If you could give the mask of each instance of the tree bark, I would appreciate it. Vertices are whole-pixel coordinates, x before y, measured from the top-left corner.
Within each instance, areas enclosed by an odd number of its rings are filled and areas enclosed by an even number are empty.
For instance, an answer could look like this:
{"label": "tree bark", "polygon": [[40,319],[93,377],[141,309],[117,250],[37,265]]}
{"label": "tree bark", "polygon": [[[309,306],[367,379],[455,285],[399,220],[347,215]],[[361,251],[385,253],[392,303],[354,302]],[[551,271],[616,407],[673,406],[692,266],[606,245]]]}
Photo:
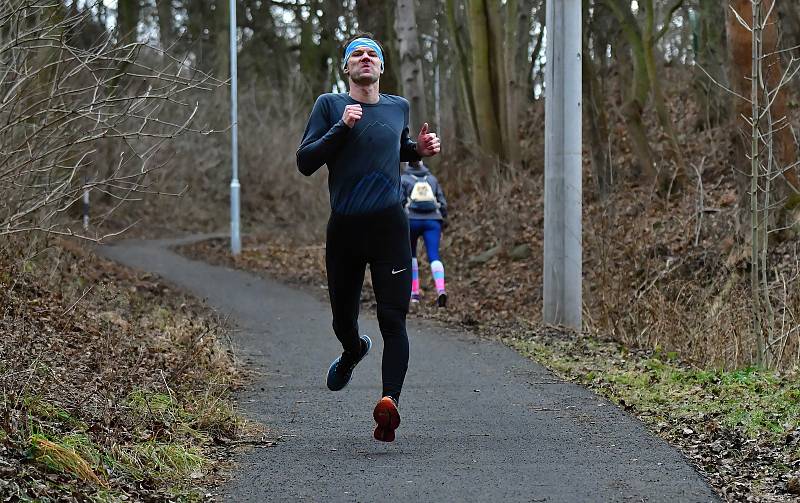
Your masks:
{"label": "tree bark", "polygon": [[390,3],[383,0],[356,0],[356,12],[359,29],[374,35],[384,48],[385,70],[380,80],[380,86],[381,92],[392,94],[401,94],[400,79],[400,58],[398,52],[397,36],[395,32],[395,9]]}
{"label": "tree bark", "polygon": [[320,47],[314,40],[315,31],[314,28],[315,13],[311,13],[306,20],[301,21],[300,32],[300,45],[299,49],[300,53],[300,68],[301,74],[305,82],[307,82],[310,89],[310,96],[312,99],[326,91],[324,84],[327,78],[326,74],[322,72],[319,64],[320,54]]}
{"label": "tree bark", "polygon": [[[506,16],[509,8],[516,10],[516,0],[507,0],[506,5],[506,13],[502,11],[500,2],[486,2],[486,15],[489,38],[490,54],[489,61],[490,79],[492,87],[492,104],[496,112],[498,122],[500,126],[500,134],[502,153],[501,158],[509,162],[513,162],[510,155],[511,144],[510,137],[509,112],[508,108],[510,91],[507,60],[511,56],[513,64],[513,49],[506,45],[509,41],[505,36],[504,25],[508,26],[509,20]],[[514,28],[510,27],[507,32],[514,33]]]}
{"label": "tree bark", "polygon": [[[541,0],[536,11],[536,23],[539,29],[530,59],[527,75],[528,81],[528,91],[531,99],[535,96],[537,80],[534,75],[535,66],[541,54],[543,48],[546,19],[546,15],[545,0]],[[538,82],[543,82],[543,75],[541,70]]]}
{"label": "tree bark", "polygon": [[209,3],[205,0],[187,0],[185,5],[187,14],[186,27],[189,37],[188,41],[195,56],[195,64],[200,70],[207,71],[212,71],[213,60],[209,56],[214,53],[209,46],[207,33],[208,23],[211,18],[211,13],[209,9]]}
{"label": "tree bark", "polygon": [[515,43],[516,48],[513,58],[512,72],[513,82],[513,100],[516,106],[524,109],[533,95],[528,93],[529,85],[529,74],[528,76],[529,62],[528,52],[532,38],[532,33],[533,14],[535,5],[542,0],[519,0],[519,4],[517,8],[516,23],[516,35],[517,39]]}
{"label": "tree bark", "polygon": [[[653,101],[661,126],[667,134],[676,166],[674,176],[676,188],[685,185],[687,164],[683,155],[683,150],[679,144],[673,124],[666,106],[666,100],[661,85],[661,79],[658,73],[655,56],[656,44],[663,34],[656,31],[655,22],[655,11],[653,0],[645,0],[639,5],[645,9],[645,27],[642,36],[647,74],[653,96]],[[659,173],[661,191],[667,190],[673,174],[664,172],[662,168]],[[671,11],[665,20],[666,25],[670,23],[672,16]]]}
{"label": "tree bark", "polygon": [[507,0],[504,12],[499,2],[487,2],[487,17],[492,48],[490,62],[491,79],[493,88],[493,100],[501,130],[501,141],[503,152],[501,157],[513,166],[519,162],[520,154],[518,135],[519,122],[518,120],[519,108],[514,98],[515,76],[516,72],[515,63],[519,34],[518,29],[518,0]]}
{"label": "tree bark", "polygon": [[141,9],[140,0],[118,0],[117,5],[117,20],[118,42],[121,45],[127,43],[136,41],[138,24],[140,19],[140,15]]}
{"label": "tree bark", "polygon": [[228,0],[216,0],[216,8],[214,12],[214,21],[216,26],[214,33],[214,54],[215,76],[221,80],[227,80],[230,76],[230,12]]}
{"label": "tree bark", "polygon": [[682,0],[673,2],[665,17],[664,24],[658,31],[655,26],[655,12],[653,0],[641,0],[638,7],[643,11],[643,25],[640,26],[628,0],[603,0],[605,5],[614,13],[630,48],[633,67],[631,94],[623,108],[634,149],[639,159],[643,174],[652,180],[657,178],[660,192],[665,192],[669,187],[673,174],[663,169],[657,170],[641,116],[652,92],[654,106],[661,126],[668,136],[671,151],[677,166],[675,176],[677,185],[681,184],[686,172],[686,163],[667,109],[660,82],[655,55],[656,44],[666,31],[674,12],[682,4]]}
{"label": "tree bark", "polygon": [[472,64],[471,69],[473,100],[476,112],[477,136],[480,145],[487,154],[496,156],[502,159],[504,154],[501,136],[501,125],[494,107],[493,100],[488,98],[495,96],[493,90],[490,63],[491,48],[486,9],[486,0],[468,0],[468,16],[470,31]]}
{"label": "tree bark", "polygon": [[397,4],[395,28],[398,42],[400,59],[400,70],[403,93],[410,103],[411,107],[410,120],[410,128],[415,135],[418,131],[423,122],[429,120],[420,51],[419,36],[417,29],[415,6],[415,0],[398,0]]}
{"label": "tree bark", "polygon": [[159,35],[159,39],[162,49],[166,50],[171,47],[175,39],[174,15],[171,0],[156,0],[157,13],[158,17]]}
{"label": "tree bark", "polygon": [[800,46],[800,6],[797,2],[783,1],[778,3],[781,29],[784,47],[796,47]]}
{"label": "tree bark", "polygon": [[622,5],[619,0],[604,0],[604,2],[614,14],[618,21],[630,52],[631,65],[629,94],[624,103],[622,109],[628,131],[632,149],[637,160],[638,171],[637,176],[641,175],[649,182],[655,181],[658,172],[655,167],[653,155],[643,121],[643,114],[649,93],[649,83],[644,45],[637,21],[630,9],[630,5]]}
{"label": "tree bark", "polygon": [[[478,141],[478,130],[476,118],[475,104],[473,100],[472,81],[472,74],[468,57],[465,48],[467,43],[463,38],[464,31],[460,29],[459,21],[456,10],[456,0],[445,0],[447,24],[451,39],[455,44],[455,51],[457,58],[457,64],[459,75],[459,95],[463,103],[462,109],[466,116],[468,127],[469,136]],[[464,121],[457,121],[460,128],[464,125]]]}
{"label": "tree bark", "polygon": [[699,2],[691,20],[692,30],[692,44],[695,57],[695,66],[693,74],[693,89],[698,103],[704,111],[704,115],[698,118],[698,129],[705,129],[719,125],[727,121],[730,102],[730,98],[725,90],[709,78],[706,73],[715,79],[721,85],[727,87],[729,83],[726,71],[726,47],[725,26],[719,21],[725,18],[728,3],[727,0],[709,0]]}
{"label": "tree bark", "polygon": [[605,99],[597,69],[598,65],[596,60],[604,57],[602,51],[605,47],[601,44],[598,55],[591,52],[589,42],[593,35],[597,30],[596,19],[604,14],[596,5],[590,11],[590,0],[583,0],[583,13],[584,25],[582,57],[583,73],[583,97],[589,129],[590,155],[593,176],[599,197],[604,200],[611,191],[612,179],[610,153],[608,147],[609,133]]}
{"label": "tree bark", "polygon": [[[785,85],[776,93],[770,106],[770,114],[775,130],[772,135],[773,149],[778,166],[788,183],[782,187],[776,185],[776,189],[784,193],[781,197],[785,197],[788,188],[793,199],[800,190],[800,182],[795,168],[788,168],[798,161],[797,148],[792,133],[786,122],[787,112],[787,89]],[[749,96],[751,92],[750,75],[752,71],[752,33],[739,22],[733,13],[729,13],[726,21],[728,45],[731,54],[730,77],[731,87],[740,96]],[[776,13],[773,11],[762,32],[763,43],[762,77],[764,86],[771,91],[775,91],[779,86],[783,73],[782,64],[778,50],[778,26]],[[741,98],[736,98],[737,123],[739,131],[744,131],[749,139],[751,126],[743,119],[751,114],[751,103]],[[748,26],[752,25],[753,17],[750,0],[732,0],[731,7]],[[737,173],[742,173],[749,162],[741,141],[736,141],[734,164]],[[740,209],[748,208],[748,178],[738,175]],[[762,0],[763,12],[770,12],[773,0]],[[741,221],[745,220],[745,215],[741,215]]]}

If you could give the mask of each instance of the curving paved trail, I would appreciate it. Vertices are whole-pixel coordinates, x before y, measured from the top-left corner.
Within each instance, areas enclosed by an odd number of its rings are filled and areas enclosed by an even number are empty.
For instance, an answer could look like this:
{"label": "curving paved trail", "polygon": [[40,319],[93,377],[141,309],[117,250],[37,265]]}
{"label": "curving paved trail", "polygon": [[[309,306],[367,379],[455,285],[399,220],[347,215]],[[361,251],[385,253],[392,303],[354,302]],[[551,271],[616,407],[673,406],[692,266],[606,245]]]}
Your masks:
{"label": "curving paved trail", "polygon": [[338,394],[328,391],[323,380],[328,365],[340,350],[331,329],[329,307],[307,293],[242,272],[191,261],[169,251],[167,247],[190,240],[129,241],[101,248],[99,253],[134,268],[153,272],[199,297],[224,314],[230,314],[238,326],[234,341],[262,372],[255,383],[238,397],[246,415],[264,424],[282,440],[272,447],[255,449],[244,455],[232,481],[223,490],[223,500],[242,502],[285,501],[430,502],[471,501],[500,502],[698,502],[719,501],[711,489],[675,449],[649,433],[639,421],[584,388],[558,380],[550,372],[500,344],[478,340],[458,331],[416,321],[410,322],[411,362],[401,405],[402,422],[396,443],[386,444],[373,441],[371,411],[380,394],[380,358],[382,343],[372,312],[362,312],[362,332],[371,335],[375,344],[368,358],[359,365],[349,386]]}

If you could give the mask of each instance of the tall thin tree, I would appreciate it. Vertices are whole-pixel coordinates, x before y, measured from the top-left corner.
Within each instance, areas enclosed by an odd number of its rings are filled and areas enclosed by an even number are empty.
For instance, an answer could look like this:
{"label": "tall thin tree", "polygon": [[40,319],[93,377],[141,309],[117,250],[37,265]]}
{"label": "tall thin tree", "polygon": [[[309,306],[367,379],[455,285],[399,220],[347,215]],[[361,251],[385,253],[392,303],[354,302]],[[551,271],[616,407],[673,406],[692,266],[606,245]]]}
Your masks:
{"label": "tall thin tree", "polygon": [[421,58],[419,36],[417,29],[415,0],[398,0],[396,4],[396,17],[395,28],[397,35],[400,63],[400,70],[403,93],[411,104],[410,119],[412,130],[417,131],[424,121],[429,119]]}

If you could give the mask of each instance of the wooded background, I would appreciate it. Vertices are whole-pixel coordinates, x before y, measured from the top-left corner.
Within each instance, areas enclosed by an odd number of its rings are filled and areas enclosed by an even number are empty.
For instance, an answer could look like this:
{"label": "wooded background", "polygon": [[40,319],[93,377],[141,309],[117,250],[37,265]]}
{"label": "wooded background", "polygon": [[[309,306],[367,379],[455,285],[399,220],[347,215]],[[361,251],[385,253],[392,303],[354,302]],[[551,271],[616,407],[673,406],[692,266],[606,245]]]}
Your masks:
{"label": "wooded background", "polygon": [[[270,128],[283,123],[272,137],[294,138],[298,130],[292,120],[303,118],[317,94],[347,91],[339,69],[343,40],[361,30],[370,32],[385,45],[387,65],[380,84],[382,92],[402,94],[412,103],[412,129],[427,121],[446,139],[448,158],[481,158],[470,170],[481,176],[500,169],[541,170],[541,163],[526,147],[542,129],[524,127],[544,95],[545,0],[344,1],[340,0],[244,0],[238,2],[241,108],[259,110],[255,125],[242,118],[242,136],[257,136],[259,127]],[[750,0],[587,0],[583,1],[585,117],[590,186],[589,197],[603,197],[625,182],[654,187],[663,194],[688,183],[698,159],[687,158],[687,137],[724,125],[735,138],[737,113],[746,110],[750,68]],[[75,0],[63,6],[74,14],[90,12],[93,29],[81,28],[86,44],[108,27],[113,27],[116,44],[138,40],[160,48],[222,81],[229,77],[228,1],[222,0],[119,0],[117,9]],[[800,7],[789,1],[777,1],[774,13],[768,0],[764,7],[771,10],[764,39],[770,58],[765,76],[775,85],[796,61],[791,59],[800,41]],[[788,168],[797,160],[797,151],[791,127],[777,132],[780,162]],[[784,117],[793,103],[787,88],[775,96],[773,116]],[[269,156],[260,154],[244,167],[254,169]],[[615,156],[630,154],[626,161],[614,169]],[[785,172],[792,185],[799,186],[792,168]],[[747,163],[744,155],[735,155],[727,160]],[[245,146],[242,153],[246,158],[253,152]]]}
{"label": "wooded background", "polygon": [[[763,57],[759,60],[771,124],[764,147],[777,167],[764,190],[772,196],[767,214],[769,266],[762,279],[775,308],[767,361],[756,355],[757,337],[750,323],[750,183],[752,32],[752,0],[584,0],[583,5],[583,45],[586,311],[589,329],[631,344],[679,350],[685,357],[717,365],[742,365],[758,360],[778,368],[800,363],[796,253],[797,140],[799,80],[800,4],[787,0],[764,1]],[[540,303],[540,259],[546,26],[544,0],[238,0],[240,153],[244,232],[278,228],[297,243],[319,242],[328,210],[325,174],[306,179],[296,175],[294,153],[314,99],[322,92],[347,92],[340,70],[342,41],[360,30],[372,32],[385,47],[386,67],[380,91],[401,94],[410,100],[412,131],[427,120],[443,139],[443,155],[431,162],[452,201],[453,223],[444,244],[449,269],[466,277],[487,274],[483,263],[518,264],[517,290],[498,272],[488,292],[532,314]],[[98,180],[110,180],[109,165],[157,166],[140,192],[187,193],[183,198],[149,198],[147,203],[102,220],[114,230],[144,216],[150,229],[226,229],[230,173],[228,88],[220,84],[229,78],[229,0],[128,0],[94,3],[83,0],[11,1],[2,9],[5,76],[3,115],[19,113],[12,105],[25,89],[12,78],[38,57],[47,62],[77,48],[91,54],[99,48],[122,51],[102,69],[106,77],[94,89],[106,99],[153,100],[153,75],[181,85],[160,97],[159,127],[170,125],[170,141],[142,153],[141,145],[153,136],[112,136],[125,141],[91,147],[91,156],[73,148],[69,186],[80,190],[88,179],[98,181],[92,196],[107,204],[115,199]],[[19,32],[10,29],[29,23],[52,44],[12,44]],[[79,192],[71,193],[61,221],[66,229],[76,217]],[[494,299],[483,297],[469,305],[476,310],[492,308]],[[44,82],[54,82],[72,62],[59,65]],[[523,246],[534,250],[520,259],[508,252]],[[18,188],[7,175],[1,190]],[[91,99],[64,97],[64,104]]]}

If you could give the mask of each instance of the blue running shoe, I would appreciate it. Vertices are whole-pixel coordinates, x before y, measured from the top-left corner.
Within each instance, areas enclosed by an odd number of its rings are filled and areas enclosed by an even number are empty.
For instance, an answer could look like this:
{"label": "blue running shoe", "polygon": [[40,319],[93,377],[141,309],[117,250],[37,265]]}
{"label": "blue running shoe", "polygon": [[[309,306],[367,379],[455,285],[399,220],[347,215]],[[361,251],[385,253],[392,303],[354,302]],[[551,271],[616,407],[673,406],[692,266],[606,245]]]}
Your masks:
{"label": "blue running shoe", "polygon": [[345,352],[333,361],[329,368],[327,376],[327,387],[332,391],[338,391],[343,389],[349,382],[351,378],[353,370],[356,366],[368,353],[372,344],[371,339],[365,335],[360,336],[362,352],[358,358],[353,360],[349,353]]}

